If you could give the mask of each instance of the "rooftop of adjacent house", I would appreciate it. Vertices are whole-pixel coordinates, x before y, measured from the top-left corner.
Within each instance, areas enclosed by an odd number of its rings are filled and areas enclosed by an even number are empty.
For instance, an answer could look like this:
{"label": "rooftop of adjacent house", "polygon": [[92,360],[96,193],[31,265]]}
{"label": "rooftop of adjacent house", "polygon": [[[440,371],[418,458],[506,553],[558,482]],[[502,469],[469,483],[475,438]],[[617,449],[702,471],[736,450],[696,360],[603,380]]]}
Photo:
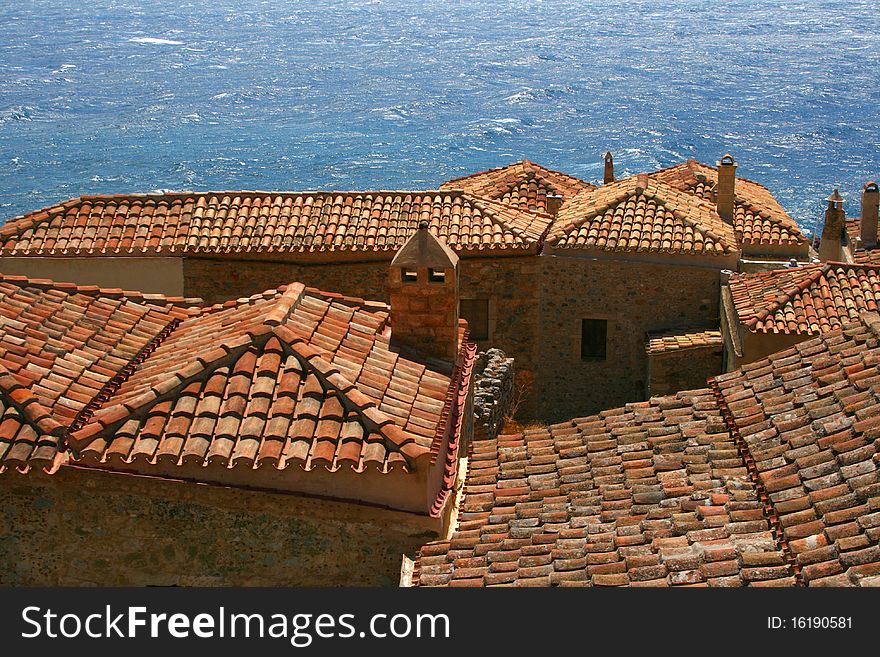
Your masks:
{"label": "rooftop of adjacent house", "polygon": [[843,324],[856,320],[862,311],[877,311],[880,300],[880,264],[868,262],[854,263],[827,262],[776,270],[731,276],[729,284],[735,310],[740,322],[751,331],[768,333],[815,334],[838,328]]}
{"label": "rooftop of adjacent house", "polygon": [[[788,247],[806,255],[809,246],[806,238],[797,224],[774,198],[771,192],[758,183],[736,176],[733,224],[737,239],[745,251],[760,251],[760,247]],[[711,203],[715,203],[715,188],[718,178],[717,168],[690,159],[683,163],[659,170],[649,175],[654,179],[701,198]]]}
{"label": "rooftop of adjacent house", "polygon": [[698,197],[656,180],[644,173],[581,192],[563,205],[547,237],[547,245],[554,249],[578,249],[616,252],[661,253],[680,255],[730,255],[738,250],[734,229],[722,220],[715,210],[714,206]]}
{"label": "rooftop of adjacent house", "polygon": [[719,347],[723,345],[723,339],[720,329],[711,329],[686,327],[646,333],[646,352],[650,355],[675,352],[684,350],[711,347]]}
{"label": "rooftop of adjacent house", "polygon": [[678,393],[541,429],[474,443],[456,530],[450,539],[425,545],[416,560],[413,583],[422,586],[566,585],[621,586],[796,586],[880,586],[880,473],[880,315],[866,312],[859,321],[711,380],[711,388]]}
{"label": "rooftop of adjacent house", "polygon": [[322,468],[330,472],[413,471],[420,456],[433,463],[444,452],[447,423],[456,421],[462,387],[467,387],[474,346],[462,341],[461,367],[433,362],[391,346],[389,308],[384,304],[330,294],[295,284],[200,310],[178,305],[178,300],[130,298],[120,293],[13,277],[0,278],[0,395],[3,417],[0,427],[0,464],[5,468],[47,467],[60,451],[69,450],[75,464],[152,473],[154,467],[217,466],[231,470],[252,470],[255,486],[269,473],[298,465],[296,473]]}
{"label": "rooftop of adjacent house", "polygon": [[557,196],[562,197],[563,201],[569,199],[582,191],[595,188],[595,186],[571,175],[552,170],[525,159],[518,162],[453,179],[441,185],[440,189],[462,189],[475,195],[503,202],[524,210],[548,212],[548,197]]}
{"label": "rooftop of adjacent house", "polygon": [[428,221],[432,232],[461,254],[535,250],[550,224],[550,216],[520,210],[509,205],[456,190],[432,191],[324,192],[273,193],[247,191],[83,196],[9,220],[0,230],[0,255],[106,255],[261,254],[268,255],[293,252],[300,254],[378,253],[398,250],[417,229],[420,221]]}

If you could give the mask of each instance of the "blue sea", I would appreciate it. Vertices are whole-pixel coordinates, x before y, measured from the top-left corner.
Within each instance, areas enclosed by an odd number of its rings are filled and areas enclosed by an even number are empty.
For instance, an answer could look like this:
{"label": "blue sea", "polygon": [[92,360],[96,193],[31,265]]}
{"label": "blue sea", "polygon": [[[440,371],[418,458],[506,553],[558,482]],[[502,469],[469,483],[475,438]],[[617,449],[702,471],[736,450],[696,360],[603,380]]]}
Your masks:
{"label": "blue sea", "polygon": [[764,183],[809,233],[825,198],[839,184],[851,214],[857,214],[862,183],[880,177],[880,22],[876,1],[683,0],[649,1],[357,0],[351,2],[227,0],[130,1],[126,0],[3,0],[0,10],[0,220],[79,194],[192,189],[259,189],[264,190],[430,188],[451,177],[525,158],[592,180],[601,177],[601,153],[612,149],[619,175],[654,169],[693,157],[712,164],[727,150],[740,162],[739,174]]}

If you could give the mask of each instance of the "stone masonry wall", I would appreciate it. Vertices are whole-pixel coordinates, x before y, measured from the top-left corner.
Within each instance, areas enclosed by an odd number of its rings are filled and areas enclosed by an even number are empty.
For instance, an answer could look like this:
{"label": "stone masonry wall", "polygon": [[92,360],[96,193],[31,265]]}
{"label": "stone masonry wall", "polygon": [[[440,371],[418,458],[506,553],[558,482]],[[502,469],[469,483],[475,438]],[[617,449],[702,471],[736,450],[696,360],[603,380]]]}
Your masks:
{"label": "stone masonry wall", "polygon": [[[683,326],[712,326],[719,322],[719,270],[706,268],[557,256],[542,256],[542,288],[540,306],[541,328],[539,336],[534,396],[539,400],[538,417],[545,421],[558,421],[588,415],[646,397],[648,364],[644,346],[645,332]],[[581,319],[607,319],[607,358],[601,362],[583,361],[580,352]]]}
{"label": "stone masonry wall", "polygon": [[706,387],[708,379],[723,373],[723,346],[708,346],[648,355],[649,367],[649,396],[658,396],[670,394],[680,391]]}
{"label": "stone masonry wall", "polygon": [[284,586],[394,586],[398,581],[402,553],[411,555],[426,542],[436,538],[435,521],[415,515],[353,504],[259,491],[251,491],[83,469],[63,467],[55,475],[8,473],[0,477],[0,564],[0,585],[123,585]]}
{"label": "stone masonry wall", "polygon": [[504,419],[509,415],[514,399],[514,382],[515,378],[514,359],[507,357],[501,350],[492,349],[477,354],[474,369],[474,415],[475,421],[474,440],[491,439],[496,438],[503,425]]}

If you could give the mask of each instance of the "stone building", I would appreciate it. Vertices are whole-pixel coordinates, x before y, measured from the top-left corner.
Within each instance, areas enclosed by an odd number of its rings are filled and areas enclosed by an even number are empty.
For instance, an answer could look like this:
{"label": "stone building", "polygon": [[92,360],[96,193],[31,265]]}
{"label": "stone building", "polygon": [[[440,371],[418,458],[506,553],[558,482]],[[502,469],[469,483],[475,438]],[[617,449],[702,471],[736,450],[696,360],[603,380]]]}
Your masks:
{"label": "stone building", "polygon": [[[698,372],[687,365],[693,354],[677,349],[661,357],[648,349],[649,334],[661,332],[678,343],[719,326],[721,271],[778,267],[793,258],[807,261],[810,247],[798,227],[764,187],[736,175],[737,163],[727,155],[714,167],[690,161],[649,174],[616,180],[611,154],[605,157],[605,184],[598,186],[527,161],[464,176],[427,191],[269,193],[265,192],[188,193],[81,197],[10,220],[0,231],[0,271],[176,295],[197,296],[213,303],[243,297],[295,280],[355,297],[389,301],[387,269],[393,257],[422,222],[459,257],[459,311],[480,349],[498,348],[514,358],[523,381],[535,381],[520,409],[522,418],[551,421],[644,398],[653,392],[695,385]],[[652,383],[652,371],[664,380]]]}
{"label": "stone building", "polygon": [[877,393],[880,382],[880,314],[864,312],[857,321],[711,380],[708,387],[659,397],[555,425],[473,444],[456,530],[449,539],[427,544],[401,581],[404,586],[810,586],[880,586],[880,410]]}
{"label": "stone building", "polygon": [[[391,267],[392,305],[322,292],[296,283],[206,308],[185,300],[7,276],[0,278],[0,494],[4,510],[0,524],[1,584],[227,585],[371,585],[396,583],[401,554],[413,554],[427,539],[446,536],[456,502],[458,473],[473,433],[473,366],[476,349],[455,317],[458,271],[455,255],[424,228],[399,252],[406,260]],[[419,313],[418,325],[405,318],[429,286],[439,302]],[[425,326],[446,327],[428,334]],[[444,281],[434,280],[441,265]]]}

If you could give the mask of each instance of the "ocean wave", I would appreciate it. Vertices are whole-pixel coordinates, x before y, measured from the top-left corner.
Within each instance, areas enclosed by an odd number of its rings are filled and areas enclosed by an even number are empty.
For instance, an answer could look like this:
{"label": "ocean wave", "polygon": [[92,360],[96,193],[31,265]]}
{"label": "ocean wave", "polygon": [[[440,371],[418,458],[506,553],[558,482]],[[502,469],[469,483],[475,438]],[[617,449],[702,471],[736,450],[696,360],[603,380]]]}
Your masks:
{"label": "ocean wave", "polygon": [[163,45],[184,45],[184,42],[169,39],[150,37],[133,37],[128,40],[129,42],[146,44]]}

